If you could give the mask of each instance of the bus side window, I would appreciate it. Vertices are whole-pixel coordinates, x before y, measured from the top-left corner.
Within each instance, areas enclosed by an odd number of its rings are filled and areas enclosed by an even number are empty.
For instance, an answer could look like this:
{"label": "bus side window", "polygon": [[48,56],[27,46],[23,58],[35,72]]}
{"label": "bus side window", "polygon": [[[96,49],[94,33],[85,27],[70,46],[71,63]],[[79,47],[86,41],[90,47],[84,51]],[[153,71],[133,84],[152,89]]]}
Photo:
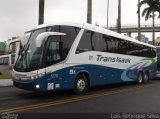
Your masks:
{"label": "bus side window", "polygon": [[103,35],[102,39],[103,38],[101,41],[102,43],[100,44],[103,44],[103,50],[105,50],[105,52],[117,53],[118,49],[118,43],[117,39],[111,36]]}
{"label": "bus side window", "polygon": [[103,35],[104,34],[96,33],[92,36],[93,48],[94,46],[94,51],[97,51],[106,52],[107,47],[108,47],[106,42],[105,41],[104,37],[103,39]]}
{"label": "bus side window", "polygon": [[54,26],[52,30],[52,31],[57,32],[65,33],[66,35],[62,37],[61,36],[61,40],[63,43],[63,51],[65,55],[64,56],[64,60],[66,58],[73,43],[80,30],[81,29],[76,27],[70,26]]}
{"label": "bus side window", "polygon": [[57,63],[62,61],[63,59],[60,53],[60,45],[59,38],[61,37],[55,36],[54,37],[50,37],[49,40],[49,45],[47,51],[46,62],[46,66],[50,66]]}
{"label": "bus side window", "polygon": [[76,54],[88,51],[92,51],[92,47],[91,42],[92,38],[91,31],[87,31],[85,30],[82,36],[77,49],[76,52]]}

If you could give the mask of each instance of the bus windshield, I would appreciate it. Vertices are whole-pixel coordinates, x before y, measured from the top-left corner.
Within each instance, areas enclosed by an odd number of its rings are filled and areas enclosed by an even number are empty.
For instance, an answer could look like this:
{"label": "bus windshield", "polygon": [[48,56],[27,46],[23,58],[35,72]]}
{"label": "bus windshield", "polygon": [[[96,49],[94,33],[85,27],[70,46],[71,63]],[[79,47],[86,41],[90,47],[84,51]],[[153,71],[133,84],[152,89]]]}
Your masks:
{"label": "bus windshield", "polygon": [[[20,52],[14,68],[17,71],[24,72],[29,71],[38,70],[38,68],[43,67],[45,66],[41,66],[42,63],[42,65],[46,64],[48,66],[52,65],[56,63],[60,62],[65,59],[68,55],[70,49],[74,41],[80,30],[80,28],[70,26],[66,26],[54,25],[56,26],[52,26],[34,30],[35,31],[31,31],[31,33],[25,37],[23,38],[29,38],[27,42],[26,40],[24,44],[24,40],[22,40],[24,45]],[[47,45],[43,41],[40,47],[36,47],[36,41],[35,41],[38,35],[45,32],[49,32],[58,32],[67,34],[64,36],[58,36],[50,37],[47,42],[49,41],[49,44]],[[48,50],[47,51],[47,52],[43,50],[44,49]],[[46,59],[44,61],[44,55]],[[46,54],[47,53],[49,54]]]}
{"label": "bus windshield", "polygon": [[[35,47],[35,40],[37,36],[41,33],[45,32],[47,30],[45,29],[38,29],[40,30],[33,31],[32,30],[31,35],[29,39],[27,39],[29,40],[24,42],[28,42],[23,45],[23,48],[24,46],[23,51],[21,51],[20,55],[17,60],[17,62],[15,66],[16,69],[20,71],[24,71],[29,70],[33,68],[37,68],[39,66],[42,54],[43,45],[42,47]],[[28,36],[28,34],[25,38],[24,36],[24,39],[21,40],[24,41]]]}
{"label": "bus windshield", "polygon": [[24,48],[25,43],[26,45],[31,35],[31,32],[26,32],[23,36],[21,42],[23,44],[21,44]]}

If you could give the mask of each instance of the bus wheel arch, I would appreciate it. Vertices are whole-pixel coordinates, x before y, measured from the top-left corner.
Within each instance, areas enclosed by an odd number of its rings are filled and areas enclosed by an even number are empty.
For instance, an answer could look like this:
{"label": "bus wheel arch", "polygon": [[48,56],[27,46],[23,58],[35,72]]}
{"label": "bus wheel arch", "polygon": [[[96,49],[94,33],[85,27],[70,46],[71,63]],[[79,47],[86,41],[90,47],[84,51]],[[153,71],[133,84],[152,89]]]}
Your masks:
{"label": "bus wheel arch", "polygon": [[89,88],[90,86],[90,77],[88,73],[86,72],[79,72],[81,73],[77,74],[74,85],[74,92],[77,94],[85,93]]}

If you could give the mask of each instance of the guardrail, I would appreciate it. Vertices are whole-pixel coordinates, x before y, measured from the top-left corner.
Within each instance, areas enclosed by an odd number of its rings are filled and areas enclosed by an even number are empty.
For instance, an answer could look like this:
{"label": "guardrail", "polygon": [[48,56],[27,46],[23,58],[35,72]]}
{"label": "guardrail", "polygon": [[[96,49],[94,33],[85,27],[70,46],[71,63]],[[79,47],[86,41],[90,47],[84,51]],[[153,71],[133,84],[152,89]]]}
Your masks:
{"label": "guardrail", "polygon": [[[122,24],[121,29],[129,29],[138,28],[138,25],[128,24],[127,25],[123,25]],[[153,27],[152,24],[141,24],[141,26],[139,27],[144,28],[149,28]],[[113,25],[109,26],[109,29],[117,29],[117,27]],[[155,24],[155,27],[160,27],[160,24]]]}

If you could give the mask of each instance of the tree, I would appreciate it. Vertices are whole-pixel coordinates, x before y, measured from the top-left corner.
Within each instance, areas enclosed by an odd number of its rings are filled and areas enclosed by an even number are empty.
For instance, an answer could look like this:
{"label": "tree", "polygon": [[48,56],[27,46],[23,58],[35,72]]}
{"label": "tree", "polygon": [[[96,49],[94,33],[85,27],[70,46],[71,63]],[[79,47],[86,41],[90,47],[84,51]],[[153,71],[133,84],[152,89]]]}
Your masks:
{"label": "tree", "polygon": [[118,22],[117,26],[118,24],[118,29],[117,29],[119,34],[120,32],[121,34],[121,0],[118,0]]}
{"label": "tree", "polygon": [[141,19],[140,14],[140,8],[139,3],[140,5],[140,0],[138,0],[138,13],[137,11],[138,15],[138,39],[140,42],[141,38],[141,32],[140,23],[141,25],[140,20],[141,22],[140,17]]}
{"label": "tree", "polygon": [[108,26],[109,18],[109,0],[108,0],[107,5],[107,30],[109,26],[109,24]]}
{"label": "tree", "polygon": [[87,23],[90,23],[91,25],[92,21],[92,0],[88,0],[87,13]]}
{"label": "tree", "polygon": [[141,7],[143,5],[147,5],[147,7],[143,10],[142,14],[143,18],[145,15],[145,20],[147,20],[151,17],[152,17],[153,23],[153,34],[152,38],[153,40],[153,44],[155,44],[155,27],[154,29],[155,23],[155,12],[158,12],[159,14],[158,18],[160,18],[160,1],[158,0],[144,0],[140,2],[138,6]]}
{"label": "tree", "polygon": [[38,23],[39,25],[44,23],[44,0],[39,0],[39,22]]}

